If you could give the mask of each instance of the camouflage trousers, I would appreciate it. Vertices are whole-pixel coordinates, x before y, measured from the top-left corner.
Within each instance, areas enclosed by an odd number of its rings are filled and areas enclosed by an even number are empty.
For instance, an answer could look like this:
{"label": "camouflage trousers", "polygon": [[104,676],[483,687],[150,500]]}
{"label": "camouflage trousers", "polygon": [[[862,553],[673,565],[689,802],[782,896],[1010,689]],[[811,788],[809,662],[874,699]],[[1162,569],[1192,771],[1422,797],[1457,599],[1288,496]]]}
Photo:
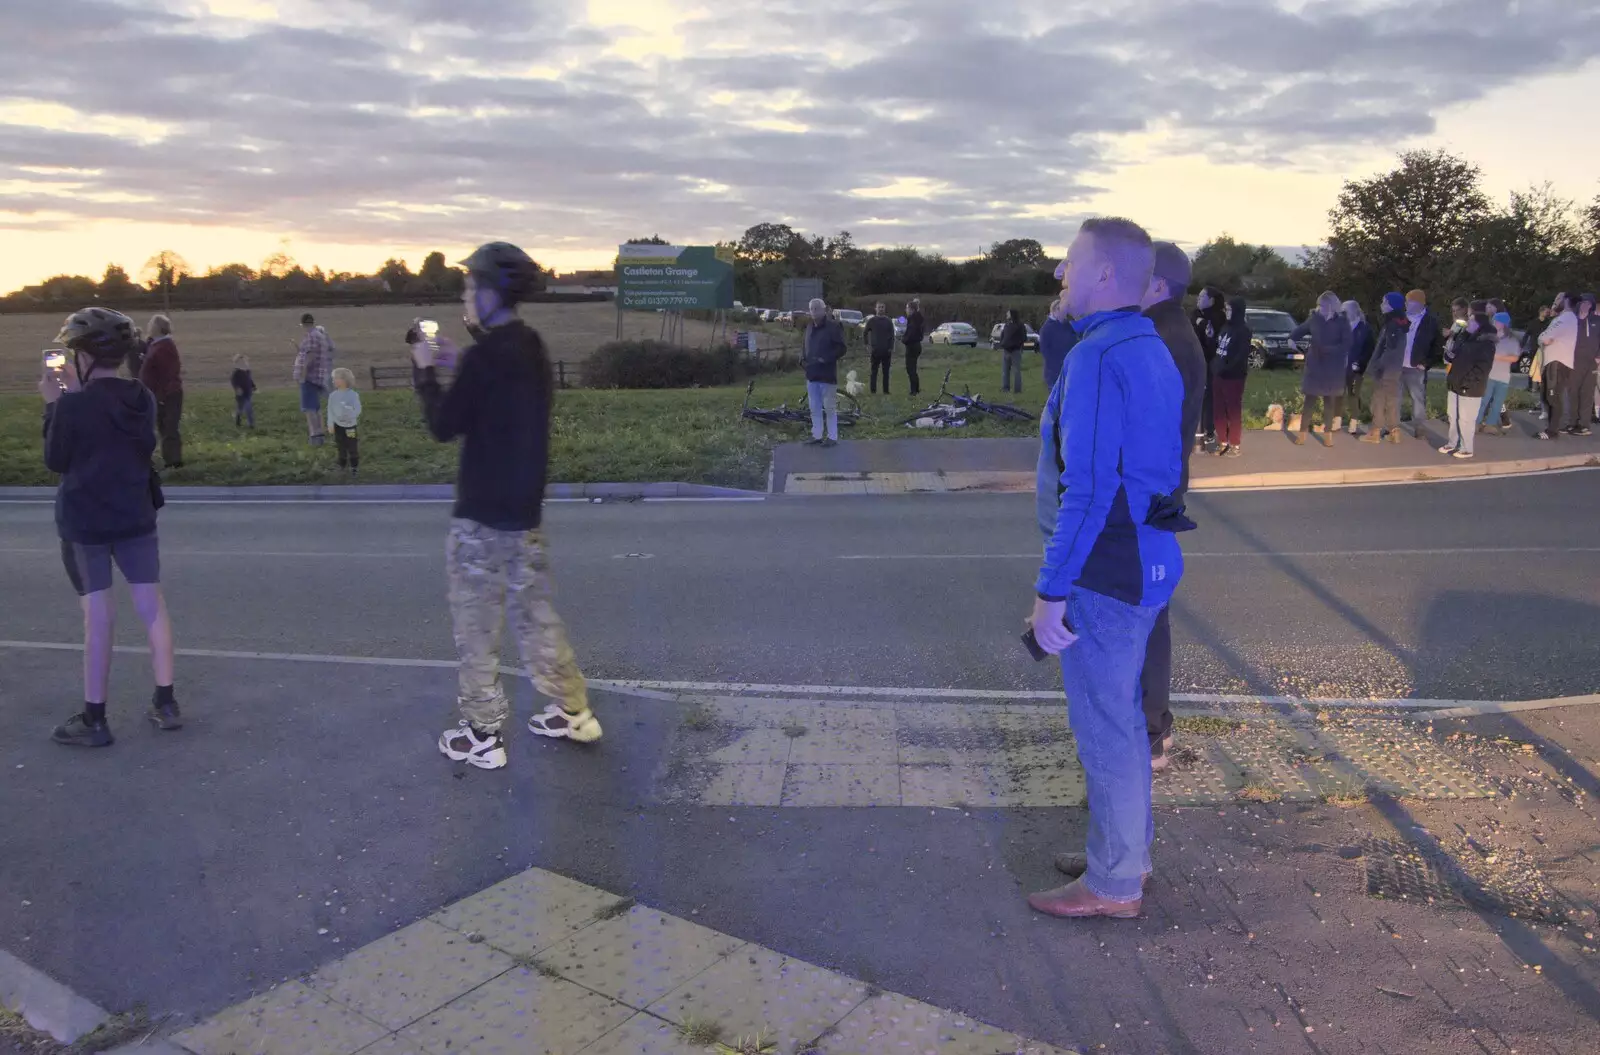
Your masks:
{"label": "camouflage trousers", "polygon": [[536,688],[572,714],[587,709],[586,684],[553,601],[553,590],[543,535],[538,531],[497,531],[470,520],[453,519],[446,547],[449,599],[459,660],[459,704],[462,716],[484,731],[496,731],[510,717],[510,705],[499,678],[502,627],[509,620],[524,666]]}

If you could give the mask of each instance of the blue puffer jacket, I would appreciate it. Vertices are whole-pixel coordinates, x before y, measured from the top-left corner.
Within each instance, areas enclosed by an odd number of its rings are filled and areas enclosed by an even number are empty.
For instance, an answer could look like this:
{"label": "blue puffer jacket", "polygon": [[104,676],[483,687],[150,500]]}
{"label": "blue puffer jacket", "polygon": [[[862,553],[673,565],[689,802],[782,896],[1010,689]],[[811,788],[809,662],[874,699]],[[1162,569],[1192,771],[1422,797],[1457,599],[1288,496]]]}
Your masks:
{"label": "blue puffer jacket", "polygon": [[1072,324],[1080,340],[1067,358],[1064,378],[1051,392],[1041,416],[1041,441],[1036,494],[1039,524],[1047,542],[1035,590],[1043,600],[1063,600],[1075,586],[1133,605],[1158,608],[1168,602],[1183,573],[1182,551],[1174,534],[1145,524],[1153,499],[1179,490],[1183,464],[1182,412],[1185,387],[1171,355],[1148,318],[1133,309],[1095,313]]}

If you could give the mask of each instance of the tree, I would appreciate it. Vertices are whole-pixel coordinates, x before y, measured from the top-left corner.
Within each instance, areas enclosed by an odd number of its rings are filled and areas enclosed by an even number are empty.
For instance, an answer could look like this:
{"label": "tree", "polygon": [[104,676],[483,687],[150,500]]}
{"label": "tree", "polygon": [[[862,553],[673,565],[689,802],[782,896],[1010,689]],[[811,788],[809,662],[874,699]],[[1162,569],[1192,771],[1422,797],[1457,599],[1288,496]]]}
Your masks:
{"label": "tree", "polygon": [[137,286],[132,282],[124,268],[115,264],[108,264],[98,288],[98,295],[103,300],[115,300],[124,301],[135,297],[139,291]]}
{"label": "tree", "polygon": [[1329,214],[1331,267],[1329,277],[1337,289],[1361,292],[1363,302],[1370,303],[1385,291],[1438,287],[1467,241],[1491,216],[1490,204],[1481,187],[1481,172],[1476,166],[1445,151],[1414,151],[1401,154],[1399,168],[1367,180],[1347,181]]}
{"label": "tree", "polygon": [[741,260],[754,264],[769,264],[784,260],[792,245],[800,236],[787,224],[762,223],[746,229],[738,244],[738,256]]}
{"label": "tree", "polygon": [[1287,287],[1289,268],[1287,261],[1275,250],[1268,246],[1239,242],[1225,233],[1202,245],[1192,260],[1192,284],[1199,286],[1213,286],[1227,293],[1248,292],[1259,295],[1281,292]]}
{"label": "tree", "polygon": [[439,251],[433,251],[427,255],[417,274],[418,279],[423,286],[432,291],[443,293],[460,293],[464,284],[464,276],[460,270],[447,264],[444,254]]}
{"label": "tree", "polygon": [[376,277],[383,281],[390,291],[396,293],[403,293],[413,276],[405,261],[395,258],[390,258],[377,270]]}
{"label": "tree", "polygon": [[1018,238],[994,243],[991,247],[987,256],[993,268],[1004,270],[1025,268],[1037,270],[1050,267],[1051,263],[1040,242],[1031,238]]}
{"label": "tree", "polygon": [[657,234],[653,234],[648,237],[627,239],[624,244],[638,244],[667,245],[672,244]]}
{"label": "tree", "polygon": [[1538,307],[1549,302],[1552,291],[1568,287],[1576,277],[1585,273],[1586,235],[1575,202],[1558,197],[1548,184],[1511,194],[1507,209],[1492,214],[1467,236],[1458,256],[1440,261],[1435,273],[1445,281],[1445,293],[1475,297],[1491,294],[1504,298],[1514,318],[1525,319],[1536,314]]}
{"label": "tree", "polygon": [[91,304],[95,300],[98,290],[97,284],[90,277],[78,275],[58,275],[45,280],[39,288],[41,298],[46,301],[68,303],[79,306]]}
{"label": "tree", "polygon": [[283,248],[266,257],[259,270],[260,277],[265,280],[277,280],[285,277],[299,266],[291,255],[287,253]]}
{"label": "tree", "polygon": [[183,277],[193,274],[190,266],[179,254],[170,250],[163,250],[148,260],[141,272],[141,281],[154,292],[159,292],[163,299],[163,310],[170,311],[172,289]]}

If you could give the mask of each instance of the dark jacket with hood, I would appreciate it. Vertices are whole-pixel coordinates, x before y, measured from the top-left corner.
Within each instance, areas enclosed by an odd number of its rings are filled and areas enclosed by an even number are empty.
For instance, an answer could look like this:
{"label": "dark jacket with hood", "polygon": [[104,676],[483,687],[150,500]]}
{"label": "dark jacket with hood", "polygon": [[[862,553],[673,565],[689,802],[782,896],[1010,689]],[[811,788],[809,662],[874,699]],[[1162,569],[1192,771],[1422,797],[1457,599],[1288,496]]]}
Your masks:
{"label": "dark jacket with hood", "polygon": [[1352,329],[1348,370],[1357,373],[1364,373],[1371,359],[1376,342],[1376,336],[1372,327],[1364,317]]}
{"label": "dark jacket with hood", "polygon": [[54,507],[58,533],[64,541],[89,545],[103,545],[147,535],[156,530],[156,511],[153,499],[151,458],[156,446],[156,398],[143,384],[129,379],[107,377],[90,381],[81,391],[64,393],[44,410],[44,460],[48,469],[61,475]]}
{"label": "dark jacket with hood", "polygon": [[1407,337],[1411,324],[1402,309],[1385,312],[1377,337],[1374,350],[1366,371],[1366,375],[1376,380],[1385,380],[1398,377],[1404,365]]}
{"label": "dark jacket with hood", "polygon": [[1297,340],[1309,335],[1312,342],[1302,372],[1301,390],[1303,394],[1314,397],[1328,397],[1342,394],[1353,334],[1347,318],[1340,312],[1327,319],[1318,309],[1292,331],[1291,338]]}
{"label": "dark jacket with hood", "polygon": [[1210,309],[1197,309],[1192,320],[1192,326],[1202,349],[1207,365],[1211,364],[1216,355],[1218,339],[1226,324],[1225,313],[1221,304],[1214,301]]}
{"label": "dark jacket with hood", "polygon": [[1579,318],[1577,322],[1577,337],[1575,351],[1575,369],[1582,373],[1592,369],[1596,359],[1600,359],[1600,315],[1592,305],[1586,317]]}
{"label": "dark jacket with hood", "polygon": [[1460,332],[1453,341],[1449,372],[1446,379],[1448,391],[1467,398],[1482,397],[1485,393],[1496,355],[1497,339],[1492,328],[1473,334]]}
{"label": "dark jacket with hood", "polygon": [[886,357],[892,354],[895,341],[894,323],[888,316],[874,314],[863,323],[863,340],[868,346],[872,357]]}
{"label": "dark jacket with hood", "polygon": [[1157,334],[1168,350],[1183,382],[1182,433],[1184,458],[1181,482],[1176,494],[1180,496],[1186,492],[1189,480],[1189,461],[1200,422],[1202,406],[1205,396],[1208,367],[1200,339],[1178,299],[1168,299],[1152,306],[1143,313],[1155,326]]}
{"label": "dark jacket with hood", "polygon": [[1217,354],[1212,363],[1212,373],[1217,378],[1227,380],[1240,380],[1248,376],[1249,360],[1252,350],[1253,332],[1247,322],[1245,298],[1234,298],[1230,303],[1233,317],[1218,336]]}

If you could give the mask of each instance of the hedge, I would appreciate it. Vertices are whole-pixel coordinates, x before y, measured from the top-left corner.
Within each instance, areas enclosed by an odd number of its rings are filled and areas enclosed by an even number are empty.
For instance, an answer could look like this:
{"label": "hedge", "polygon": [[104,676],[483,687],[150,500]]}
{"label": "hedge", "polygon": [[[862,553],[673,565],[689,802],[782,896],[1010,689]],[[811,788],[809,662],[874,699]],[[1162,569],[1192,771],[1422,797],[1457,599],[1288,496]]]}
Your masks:
{"label": "hedge", "polygon": [[764,359],[754,359],[744,351],[727,346],[718,346],[707,349],[688,348],[652,339],[607,342],[584,359],[581,374],[583,387],[595,389],[660,389],[723,386],[759,374],[791,370],[799,360],[790,354]]}

